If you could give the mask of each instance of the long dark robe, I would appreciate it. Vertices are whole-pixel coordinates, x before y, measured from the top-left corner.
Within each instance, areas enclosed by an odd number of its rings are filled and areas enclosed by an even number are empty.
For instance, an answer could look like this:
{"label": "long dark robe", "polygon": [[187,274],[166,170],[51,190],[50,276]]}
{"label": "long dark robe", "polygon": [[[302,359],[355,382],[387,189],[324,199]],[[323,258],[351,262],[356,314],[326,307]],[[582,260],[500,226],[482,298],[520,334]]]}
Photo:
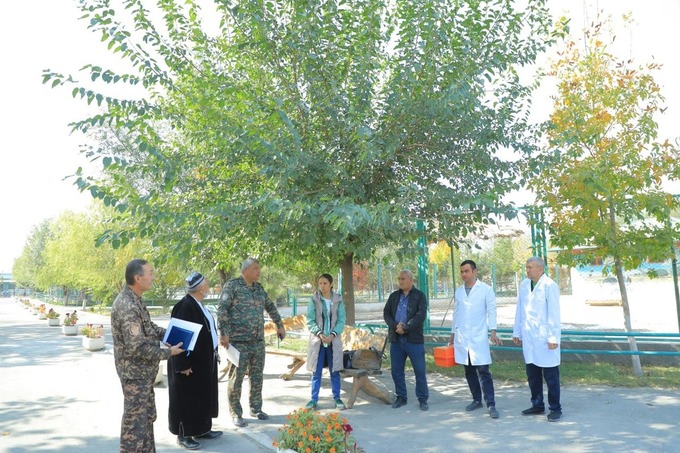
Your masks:
{"label": "long dark robe", "polygon": [[[203,325],[198,337],[194,350],[187,356],[187,352],[171,357],[168,362],[169,406],[169,431],[175,435],[192,436],[198,436],[210,432],[212,425],[212,418],[218,417],[218,387],[216,354],[210,330],[216,328],[213,319],[208,319],[193,297],[188,294],[174,306],[171,316],[180,319],[197,323]],[[180,372],[189,368],[193,370],[188,377]]]}

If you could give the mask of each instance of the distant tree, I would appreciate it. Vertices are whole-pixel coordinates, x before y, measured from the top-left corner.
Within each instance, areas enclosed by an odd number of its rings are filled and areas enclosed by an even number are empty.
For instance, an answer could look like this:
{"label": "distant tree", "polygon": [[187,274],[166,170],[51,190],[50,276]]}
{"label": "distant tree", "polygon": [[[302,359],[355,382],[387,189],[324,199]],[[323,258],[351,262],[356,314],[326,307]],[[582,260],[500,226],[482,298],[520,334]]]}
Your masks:
{"label": "distant tree", "polygon": [[35,289],[47,289],[40,286],[37,279],[40,270],[44,265],[44,259],[43,254],[46,246],[52,235],[52,230],[54,221],[51,219],[45,219],[33,228],[27,239],[21,254],[14,262],[12,273],[17,284],[21,287]]}
{"label": "distant tree", "polygon": [[[660,67],[655,63],[636,67],[631,60],[620,61],[609,51],[602,24],[596,24],[585,32],[586,41],[583,49],[573,40],[569,40],[552,67],[551,75],[557,78],[557,93],[547,130],[548,145],[545,151],[545,170],[532,182],[539,201],[547,207],[551,215],[550,228],[552,245],[565,251],[558,254],[558,262],[571,265],[588,263],[596,256],[610,257],[604,268],[605,274],[614,273],[618,280],[623,306],[625,331],[632,331],[629,304],[624,279],[624,269],[635,269],[647,258],[662,260],[669,258],[671,244],[680,238],[680,228],[669,223],[669,213],[679,202],[663,190],[663,182],[680,178],[680,160],[677,148],[667,141],[657,142],[657,124],[654,117],[659,111],[664,99],[651,73]],[[632,355],[634,374],[642,374],[639,356]],[[633,337],[629,339],[631,351],[638,351]],[[576,255],[572,249],[592,245]]]}
{"label": "distant tree", "polygon": [[532,86],[522,83],[516,69],[531,64],[548,43],[549,16],[544,0],[527,0],[518,8],[514,2],[494,0],[373,0],[298,2],[289,0],[255,1],[216,1],[219,28],[213,33],[202,22],[203,14],[195,0],[124,1],[121,9],[107,0],[84,0],[79,3],[87,25],[134,68],[133,74],[121,74],[93,64],[84,67],[90,81],[142,85],[151,94],[141,101],[113,97],[71,77],[46,71],[45,83],[72,85],[74,96],[102,105],[102,112],[73,125],[81,131],[106,124],[127,136],[130,147],[92,149],[93,156],[102,159],[105,176],[100,181],[79,173],[78,186],[117,209],[125,223],[103,236],[116,245],[139,236],[152,238],[155,244],[172,244],[176,259],[187,259],[208,249],[217,263],[254,253],[266,257],[269,263],[306,260],[322,268],[341,266],[348,324],[354,324],[352,273],[354,262],[371,261],[377,248],[392,244],[413,249],[418,236],[415,219],[424,220],[432,237],[462,237],[504,206],[503,195],[519,187],[522,181],[521,160],[500,158],[499,150],[525,151],[530,148],[528,114]]}

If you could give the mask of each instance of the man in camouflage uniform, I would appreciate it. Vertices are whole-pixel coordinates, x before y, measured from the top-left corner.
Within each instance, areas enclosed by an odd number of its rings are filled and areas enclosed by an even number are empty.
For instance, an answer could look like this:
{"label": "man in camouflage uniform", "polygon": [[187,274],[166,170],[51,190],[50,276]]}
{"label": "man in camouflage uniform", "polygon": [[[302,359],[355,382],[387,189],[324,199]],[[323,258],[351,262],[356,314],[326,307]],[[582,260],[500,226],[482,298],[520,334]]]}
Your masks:
{"label": "man in camouflage uniform", "polygon": [[241,268],[242,276],[231,280],[224,285],[220,298],[218,310],[218,318],[220,334],[220,344],[228,349],[232,343],[240,353],[239,367],[229,366],[228,396],[231,416],[232,414],[234,426],[241,427],[248,425],[242,418],[243,410],[240,402],[242,382],[247,373],[250,378],[250,391],[249,400],[251,416],[260,420],[266,420],[270,417],[262,410],[262,389],[265,354],[263,311],[266,310],[272,320],[277,326],[277,333],[281,339],[285,338],[285,330],[276,307],[258,281],[260,274],[259,262],[253,258],[247,258]]}
{"label": "man in camouflage uniform", "polygon": [[168,349],[162,349],[159,343],[164,337],[165,329],[158,326],[151,321],[149,314],[141,298],[142,294],[151,288],[155,276],[152,267],[146,260],[136,259],[127,264],[125,274],[126,286],[116,298],[113,304],[111,319],[111,326],[114,345],[114,361],[122,387],[124,399],[124,410],[121,424],[120,453],[138,452],[143,453],[155,452],[155,444],[153,426],[156,416],[155,398],[153,386],[158,370],[159,361],[184,352],[180,343]]}

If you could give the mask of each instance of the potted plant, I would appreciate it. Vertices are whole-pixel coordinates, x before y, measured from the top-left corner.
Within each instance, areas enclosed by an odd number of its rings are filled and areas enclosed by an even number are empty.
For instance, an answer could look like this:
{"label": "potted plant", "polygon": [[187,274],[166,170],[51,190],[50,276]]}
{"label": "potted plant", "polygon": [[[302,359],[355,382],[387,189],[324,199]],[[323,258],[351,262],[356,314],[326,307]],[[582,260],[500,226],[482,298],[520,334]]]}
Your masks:
{"label": "potted plant", "polygon": [[97,326],[89,323],[81,329],[81,334],[83,335],[82,342],[84,348],[90,351],[96,351],[100,350],[104,348],[104,328],[101,324]]}
{"label": "potted plant", "polygon": [[279,433],[273,444],[279,452],[316,453],[338,453],[363,452],[364,450],[358,446],[351,434],[353,428],[347,423],[347,419],[339,417],[337,413],[322,414],[310,409],[301,408],[288,414],[286,418],[288,422],[279,429]]}
{"label": "potted plant", "polygon": [[59,315],[54,309],[50,308],[46,315],[48,326],[59,326],[60,322],[59,319]]}
{"label": "potted plant", "polygon": [[47,319],[46,313],[46,309],[45,304],[40,304],[37,308],[38,319]]}
{"label": "potted plant", "polygon": [[66,313],[63,323],[62,328],[62,332],[64,335],[71,336],[78,334],[78,329],[77,324],[78,318],[76,310],[71,313]]}

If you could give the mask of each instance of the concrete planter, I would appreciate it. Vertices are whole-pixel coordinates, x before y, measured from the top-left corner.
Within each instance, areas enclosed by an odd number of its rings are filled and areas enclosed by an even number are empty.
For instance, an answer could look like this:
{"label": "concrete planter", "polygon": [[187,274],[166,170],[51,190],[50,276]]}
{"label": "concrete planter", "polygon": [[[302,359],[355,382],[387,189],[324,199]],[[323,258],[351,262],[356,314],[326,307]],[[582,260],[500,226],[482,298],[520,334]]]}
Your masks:
{"label": "concrete planter", "polygon": [[95,338],[83,337],[82,340],[82,344],[84,348],[90,351],[98,351],[104,349],[105,342],[103,337],[99,338]]}
{"label": "concrete planter", "polygon": [[76,325],[63,325],[62,327],[62,331],[63,335],[69,336],[73,336],[77,335],[78,331],[78,326]]}
{"label": "concrete planter", "polygon": [[58,326],[60,325],[60,321],[59,318],[48,318],[47,321],[48,326]]}
{"label": "concrete planter", "polygon": [[45,313],[40,313],[39,311],[38,315],[38,319],[43,320],[47,319],[47,317]]}

